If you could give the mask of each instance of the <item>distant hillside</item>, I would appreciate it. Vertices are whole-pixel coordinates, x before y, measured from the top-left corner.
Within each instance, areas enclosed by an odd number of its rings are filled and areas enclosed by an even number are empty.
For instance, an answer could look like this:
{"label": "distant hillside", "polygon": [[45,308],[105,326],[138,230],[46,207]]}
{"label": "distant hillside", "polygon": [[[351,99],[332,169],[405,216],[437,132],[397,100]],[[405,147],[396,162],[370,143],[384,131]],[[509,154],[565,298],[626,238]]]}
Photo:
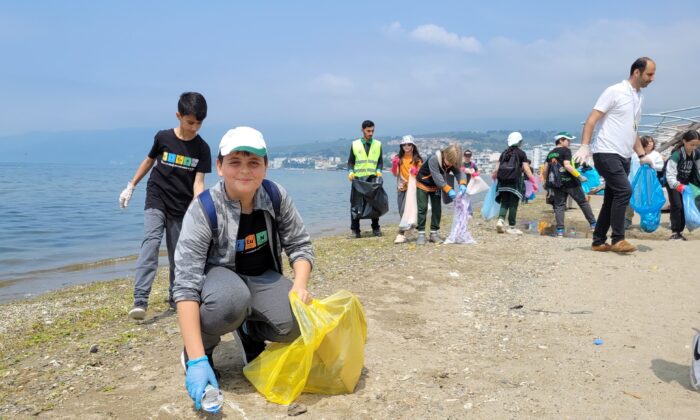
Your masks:
{"label": "distant hillside", "polygon": [[[0,162],[47,162],[73,164],[84,163],[95,163],[115,165],[136,165],[146,156],[152,144],[155,131],[151,129],[116,129],[67,132],[38,132],[12,136],[0,137]],[[422,141],[427,149],[434,149],[450,141],[457,141],[463,144],[467,143],[475,151],[487,149],[498,150],[504,149],[509,129],[483,132],[459,131],[423,134],[415,135],[420,146]],[[344,138],[328,142],[316,142],[294,145],[276,145],[270,151],[270,158],[312,156],[328,157],[337,156],[343,160],[347,158],[352,140]],[[533,145],[552,142],[554,131],[534,131],[522,131],[526,144]],[[388,146],[384,148],[385,158],[398,151],[397,143],[399,136],[379,138]],[[217,151],[218,141],[213,141],[215,130],[211,128],[203,131],[203,137],[208,140],[214,156]]]}
{"label": "distant hillside", "polygon": [[[463,143],[469,142],[472,149],[476,151],[485,149],[500,150],[506,148],[506,139],[511,130],[492,130],[483,132],[463,131],[444,132],[415,135],[419,146],[421,141],[427,139],[445,139],[445,142],[451,140]],[[278,147],[270,151],[271,158],[278,157],[322,156],[324,157],[339,156],[344,159],[349,153],[350,145],[353,139],[340,139],[330,142],[318,142]],[[527,130],[529,131],[521,131],[527,145],[535,145],[549,143],[553,144],[553,136],[557,133],[553,131]],[[380,138],[385,144],[400,140],[401,137],[384,137]],[[383,153],[394,153],[397,151],[385,149]]]}

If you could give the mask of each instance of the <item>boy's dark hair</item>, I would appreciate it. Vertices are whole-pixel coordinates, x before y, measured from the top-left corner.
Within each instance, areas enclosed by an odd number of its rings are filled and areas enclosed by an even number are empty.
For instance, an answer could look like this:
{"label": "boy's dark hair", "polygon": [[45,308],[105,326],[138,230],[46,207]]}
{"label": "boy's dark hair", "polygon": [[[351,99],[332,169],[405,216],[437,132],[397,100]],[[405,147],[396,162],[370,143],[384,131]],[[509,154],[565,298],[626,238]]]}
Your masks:
{"label": "boy's dark hair", "polygon": [[632,76],[635,70],[640,70],[640,74],[644,73],[645,70],[649,61],[653,61],[648,57],[641,57],[637,59],[636,59],[632,65],[630,71],[630,76]]}
{"label": "boy's dark hair", "polygon": [[366,128],[373,127],[376,125],[370,120],[364,120],[362,124],[362,128],[363,130]]}
{"label": "boy's dark hair", "polygon": [[198,121],[203,121],[207,115],[207,104],[204,96],[196,92],[186,92],[181,94],[178,103],[178,111],[181,116],[191,115]]}
{"label": "boy's dark hair", "polygon": [[654,145],[654,148],[651,149],[654,150],[655,148],[655,142],[652,136],[646,135],[640,137],[640,142],[643,147],[646,148],[650,142]]}
{"label": "boy's dark hair", "polygon": [[472,155],[472,151],[468,149],[465,149],[463,153],[463,155],[473,156]]}

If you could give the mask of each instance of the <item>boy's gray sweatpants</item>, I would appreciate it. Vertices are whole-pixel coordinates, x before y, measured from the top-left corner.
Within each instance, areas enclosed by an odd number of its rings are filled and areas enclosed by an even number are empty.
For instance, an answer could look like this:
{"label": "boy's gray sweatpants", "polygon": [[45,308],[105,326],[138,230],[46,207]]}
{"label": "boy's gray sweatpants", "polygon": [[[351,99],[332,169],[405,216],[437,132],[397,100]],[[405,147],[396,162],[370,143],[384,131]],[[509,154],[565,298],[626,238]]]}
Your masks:
{"label": "boy's gray sweatpants", "polygon": [[134,293],[134,306],[147,307],[150,293],[157,272],[160,247],[164,231],[165,233],[169,264],[169,298],[172,305],[172,291],[175,275],[174,255],[182,224],[182,218],[176,219],[166,217],[165,213],[160,210],[151,208],[144,211],[144,238],[140,250],[136,266]]}
{"label": "boy's gray sweatpants", "polygon": [[556,222],[556,229],[565,229],[565,214],[567,197],[571,197],[579,206],[589,224],[593,225],[596,221],[589,203],[586,199],[584,192],[580,186],[569,188],[552,188],[551,190],[553,197],[554,204],[553,204]]}
{"label": "boy's gray sweatpants", "polygon": [[237,329],[246,320],[247,334],[257,341],[291,342],[301,334],[290,305],[288,295],[293,283],[277,272],[269,270],[259,276],[245,276],[223,267],[213,267],[206,275],[200,297],[200,319],[203,344],[206,353],[211,353],[220,341],[220,337]]}

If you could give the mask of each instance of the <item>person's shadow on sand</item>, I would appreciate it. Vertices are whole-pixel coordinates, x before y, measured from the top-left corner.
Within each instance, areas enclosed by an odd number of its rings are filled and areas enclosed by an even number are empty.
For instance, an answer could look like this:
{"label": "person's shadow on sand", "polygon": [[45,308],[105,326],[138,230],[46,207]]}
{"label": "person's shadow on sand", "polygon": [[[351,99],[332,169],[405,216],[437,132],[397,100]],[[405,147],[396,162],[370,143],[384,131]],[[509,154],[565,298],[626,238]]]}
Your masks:
{"label": "person's shadow on sand", "polygon": [[676,382],[688,390],[695,391],[690,384],[689,374],[690,370],[690,365],[683,365],[660,359],[653,359],[651,362],[651,368],[655,375],[661,380],[667,383]]}

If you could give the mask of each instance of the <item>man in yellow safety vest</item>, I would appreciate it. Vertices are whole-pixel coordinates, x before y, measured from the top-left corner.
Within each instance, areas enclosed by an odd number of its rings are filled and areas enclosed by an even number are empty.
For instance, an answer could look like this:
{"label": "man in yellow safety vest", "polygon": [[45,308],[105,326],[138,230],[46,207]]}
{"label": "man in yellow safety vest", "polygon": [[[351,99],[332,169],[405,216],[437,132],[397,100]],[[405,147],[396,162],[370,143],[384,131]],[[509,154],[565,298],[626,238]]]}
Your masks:
{"label": "man in yellow safety vest", "polygon": [[[374,123],[369,120],[365,120],[362,124],[362,131],[363,137],[352,142],[348,163],[349,173],[348,178],[351,182],[356,177],[365,177],[373,175],[381,178],[383,165],[381,142],[373,138],[375,127]],[[351,218],[351,230],[357,239],[361,237],[360,224],[360,220]],[[378,218],[371,218],[371,225],[374,236],[382,236]]]}

